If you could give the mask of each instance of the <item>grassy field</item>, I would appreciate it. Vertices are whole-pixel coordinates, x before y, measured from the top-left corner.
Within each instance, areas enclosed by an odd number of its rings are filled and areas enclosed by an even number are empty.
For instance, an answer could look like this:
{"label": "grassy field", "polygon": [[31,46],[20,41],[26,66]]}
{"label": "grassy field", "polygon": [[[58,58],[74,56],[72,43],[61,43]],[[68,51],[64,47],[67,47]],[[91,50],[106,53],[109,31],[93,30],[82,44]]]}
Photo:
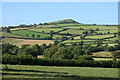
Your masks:
{"label": "grassy field", "polygon": [[91,42],[92,43],[97,40],[84,40],[80,39],[82,40],[67,40],[62,42],[62,43],[66,43],[77,42],[81,42],[82,41],[86,43],[86,42],[89,43]]}
{"label": "grassy field", "polygon": [[60,32],[60,33],[64,33],[77,34],[82,34],[83,31],[84,33],[84,30],[78,30],[72,29],[68,29],[68,30]]}
{"label": "grassy field", "polygon": [[[9,69],[4,70],[3,68],[2,74],[3,72],[3,76],[1,77],[6,78],[63,78],[74,77],[72,78],[79,77],[93,77],[108,78],[118,78],[118,68],[98,68],[82,67],[64,67],[48,66],[37,66],[33,65],[35,66],[30,65],[32,66],[28,65],[7,65]],[[4,64],[3,67],[4,69]]]}
{"label": "grassy field", "polygon": [[23,36],[13,34],[11,33],[1,32],[0,34],[2,34],[2,37],[19,37],[19,38]]}
{"label": "grassy field", "polygon": [[12,31],[13,35],[14,34],[20,35],[26,37],[28,33],[29,38],[30,36],[31,38],[33,33],[34,34],[36,38],[38,34],[39,35],[40,35],[41,38],[43,38],[51,35],[47,34],[45,34],[33,32],[28,30],[19,30],[17,31]]}
{"label": "grassy field", "polygon": [[[95,60],[99,61],[104,60],[105,61],[109,60],[113,60],[113,58],[92,58]],[[116,59],[119,60],[120,60],[120,59]]]}
{"label": "grassy field", "polygon": [[63,29],[64,28],[39,28],[35,29],[28,29],[32,31],[40,32],[44,31],[45,33],[49,33],[51,31],[57,32]]}
{"label": "grassy field", "polygon": [[60,27],[56,25],[38,25],[35,27],[39,28],[40,27],[46,28],[49,27],[47,28],[54,27]]}
{"label": "grassy field", "polygon": [[100,39],[112,37],[115,35],[112,34],[109,34],[105,35],[98,35],[90,36],[86,36],[86,38],[96,39]]}

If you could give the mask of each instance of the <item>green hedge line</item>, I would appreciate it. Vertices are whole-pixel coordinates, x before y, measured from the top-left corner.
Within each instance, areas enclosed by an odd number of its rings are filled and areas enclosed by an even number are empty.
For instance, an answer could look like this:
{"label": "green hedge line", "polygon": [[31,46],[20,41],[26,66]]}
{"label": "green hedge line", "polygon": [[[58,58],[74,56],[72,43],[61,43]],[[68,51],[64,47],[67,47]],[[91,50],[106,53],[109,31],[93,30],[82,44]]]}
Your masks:
{"label": "green hedge line", "polygon": [[2,59],[2,63],[5,64],[12,64],[17,65],[15,64],[22,65],[34,65],[49,66],[72,66],[87,67],[101,67],[112,68],[113,67],[120,68],[120,61],[96,61],[82,60],[69,60],[65,59],[67,60],[62,59],[64,60],[52,59],[40,59],[30,56],[22,56],[8,55],[7,56],[3,55]]}

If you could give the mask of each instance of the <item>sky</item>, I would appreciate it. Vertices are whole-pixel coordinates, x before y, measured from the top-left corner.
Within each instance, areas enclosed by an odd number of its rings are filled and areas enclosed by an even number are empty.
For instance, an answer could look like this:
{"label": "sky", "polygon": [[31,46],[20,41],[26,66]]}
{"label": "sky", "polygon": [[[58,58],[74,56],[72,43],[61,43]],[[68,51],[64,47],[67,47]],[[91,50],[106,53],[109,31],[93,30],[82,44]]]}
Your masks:
{"label": "sky", "polygon": [[2,2],[2,26],[14,26],[22,24],[29,24],[50,22],[55,21],[67,19],[72,19],[81,23],[88,24],[117,24],[118,22],[118,3],[116,2]]}

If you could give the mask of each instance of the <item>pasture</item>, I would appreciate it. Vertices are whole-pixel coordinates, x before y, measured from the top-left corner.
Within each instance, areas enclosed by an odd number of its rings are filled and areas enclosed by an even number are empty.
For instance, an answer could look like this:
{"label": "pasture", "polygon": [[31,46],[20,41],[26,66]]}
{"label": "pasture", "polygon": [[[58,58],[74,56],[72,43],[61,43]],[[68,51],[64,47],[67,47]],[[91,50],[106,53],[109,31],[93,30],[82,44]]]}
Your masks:
{"label": "pasture", "polygon": [[32,31],[39,32],[50,33],[50,31],[58,32],[59,31],[64,29],[62,28],[39,28],[35,29],[28,29]]}
{"label": "pasture", "polygon": [[29,38],[30,36],[31,38],[34,33],[35,37],[36,39],[38,34],[39,36],[40,34],[40,38],[42,38],[50,36],[49,34],[45,34],[34,32],[27,30],[19,30],[15,31],[12,31],[13,34],[20,35],[24,37],[27,37],[27,33]]}
{"label": "pasture", "polygon": [[4,69],[4,67],[6,66],[2,65],[3,70],[2,72],[3,76],[1,77],[6,78],[73,78],[86,77],[91,78],[89,77],[96,78],[118,78],[118,68],[99,68],[83,67],[62,67],[56,66],[58,67],[54,66],[41,66],[33,65],[35,66],[31,65],[7,65],[9,69]]}

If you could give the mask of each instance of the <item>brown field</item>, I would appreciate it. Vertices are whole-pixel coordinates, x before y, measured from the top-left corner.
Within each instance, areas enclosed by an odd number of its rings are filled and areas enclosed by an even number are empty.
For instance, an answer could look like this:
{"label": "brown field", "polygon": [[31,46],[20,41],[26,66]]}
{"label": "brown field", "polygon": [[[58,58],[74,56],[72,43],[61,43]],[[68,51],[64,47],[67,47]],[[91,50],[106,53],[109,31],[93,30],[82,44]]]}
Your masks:
{"label": "brown field", "polygon": [[14,28],[9,30],[14,30],[12,31],[17,30],[27,30],[29,28]]}
{"label": "brown field", "polygon": [[111,52],[106,52],[102,51],[104,52],[97,52],[93,53],[93,56],[102,57],[112,57]]}
{"label": "brown field", "polygon": [[40,45],[45,44],[47,45],[55,43],[51,40],[35,40],[23,39],[9,38],[5,38],[1,40],[3,41],[1,42],[5,43],[9,43],[17,45],[24,45],[28,44],[32,45],[36,44]]}

